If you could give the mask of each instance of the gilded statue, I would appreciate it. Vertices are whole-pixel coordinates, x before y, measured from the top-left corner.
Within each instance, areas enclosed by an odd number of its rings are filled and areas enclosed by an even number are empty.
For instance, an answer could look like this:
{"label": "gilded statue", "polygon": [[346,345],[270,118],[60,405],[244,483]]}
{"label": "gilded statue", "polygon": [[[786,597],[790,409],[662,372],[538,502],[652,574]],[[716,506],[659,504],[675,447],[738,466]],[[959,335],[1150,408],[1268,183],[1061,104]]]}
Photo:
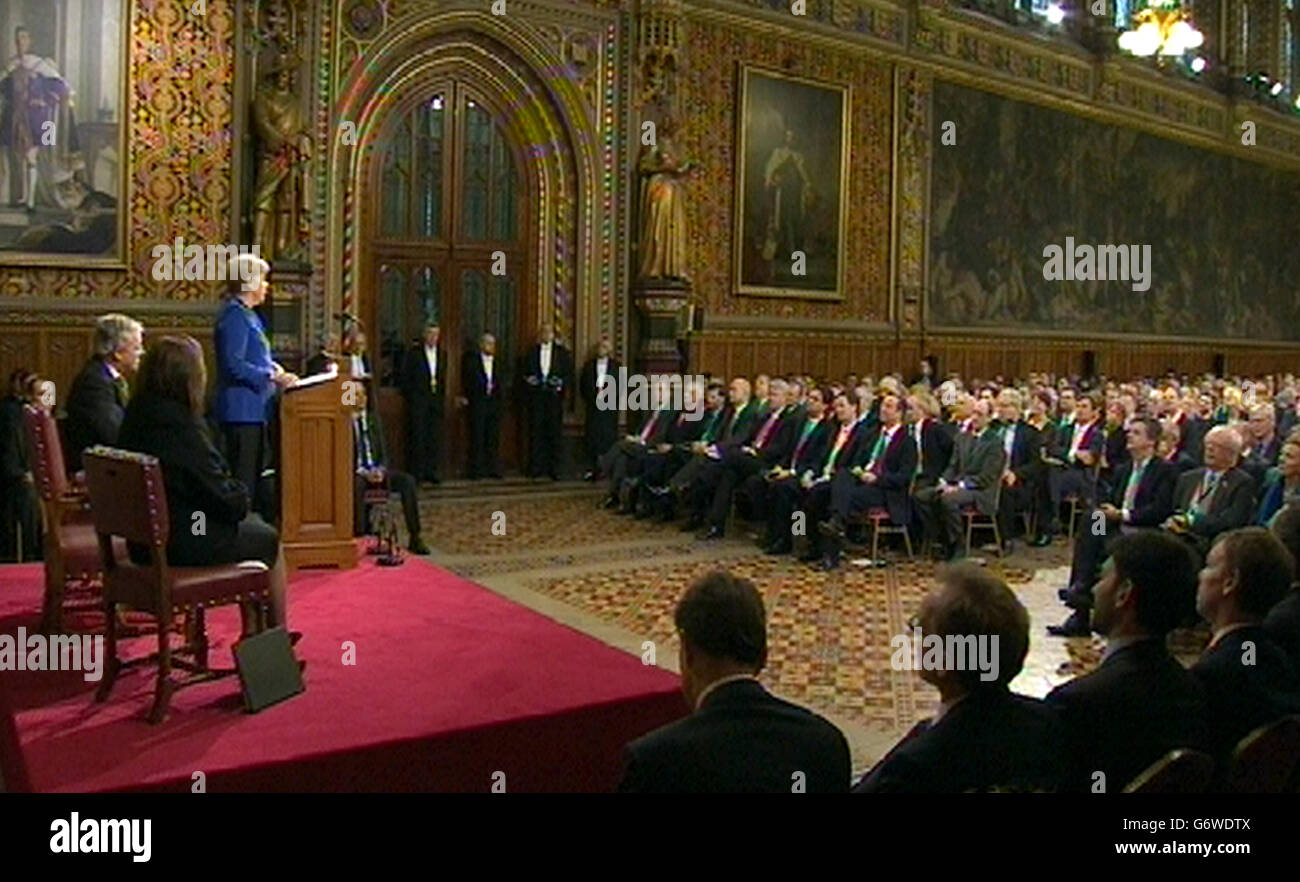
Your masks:
{"label": "gilded statue", "polygon": [[683,179],[693,171],[693,163],[678,157],[672,145],[672,128],[663,126],[655,144],[643,146],[638,166],[641,179],[639,266],[638,279],[661,279],[690,280],[686,270],[687,238],[684,185]]}
{"label": "gilded statue", "polygon": [[301,103],[293,90],[295,61],[292,55],[281,55],[276,61],[271,76],[257,89],[252,106],[253,125],[258,137],[257,170],[253,201],[253,243],[259,255],[270,263],[279,260],[301,260],[305,249],[305,223],[309,216],[308,165],[311,155],[311,144]]}

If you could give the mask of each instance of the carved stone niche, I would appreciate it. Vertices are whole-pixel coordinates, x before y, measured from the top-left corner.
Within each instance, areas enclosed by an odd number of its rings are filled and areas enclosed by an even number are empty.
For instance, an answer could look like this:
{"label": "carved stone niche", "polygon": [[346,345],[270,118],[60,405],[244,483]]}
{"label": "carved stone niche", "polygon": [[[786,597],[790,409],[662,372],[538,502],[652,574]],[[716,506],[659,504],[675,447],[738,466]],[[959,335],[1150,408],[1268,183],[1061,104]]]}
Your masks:
{"label": "carved stone niche", "polygon": [[691,298],[691,284],[684,280],[652,279],[636,281],[633,288],[633,301],[641,317],[640,345],[636,358],[637,369],[643,373],[679,373],[683,367],[683,359],[677,343],[684,333],[684,315]]}

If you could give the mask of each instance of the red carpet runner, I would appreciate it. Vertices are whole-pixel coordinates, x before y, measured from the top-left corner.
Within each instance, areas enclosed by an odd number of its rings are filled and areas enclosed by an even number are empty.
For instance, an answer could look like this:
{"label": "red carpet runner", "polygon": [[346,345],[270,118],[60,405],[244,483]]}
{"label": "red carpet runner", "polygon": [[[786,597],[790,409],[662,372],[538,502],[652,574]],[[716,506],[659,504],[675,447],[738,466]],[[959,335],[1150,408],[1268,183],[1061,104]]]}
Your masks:
{"label": "red carpet runner", "polygon": [[[189,790],[194,771],[204,772],[208,791],[490,791],[495,772],[504,772],[506,791],[608,791],[617,784],[624,742],[686,713],[676,677],[421,560],[411,558],[402,568],[377,568],[368,559],[354,572],[311,571],[290,582],[290,626],[305,633],[296,654],[307,661],[305,693],[253,716],[243,713],[236,677],[188,688],[174,695],[170,719],[155,728],[144,721],[152,693],[153,669],[137,668],[120,678],[108,703],[98,706],[81,672],[0,672],[32,788],[42,791]],[[0,566],[0,634],[37,628],[42,579],[40,565]],[[238,615],[232,607],[209,616],[214,666],[230,667],[229,645],[238,635]],[[342,664],[344,641],[355,643],[355,666]],[[153,636],[128,641],[136,653],[151,649]]]}

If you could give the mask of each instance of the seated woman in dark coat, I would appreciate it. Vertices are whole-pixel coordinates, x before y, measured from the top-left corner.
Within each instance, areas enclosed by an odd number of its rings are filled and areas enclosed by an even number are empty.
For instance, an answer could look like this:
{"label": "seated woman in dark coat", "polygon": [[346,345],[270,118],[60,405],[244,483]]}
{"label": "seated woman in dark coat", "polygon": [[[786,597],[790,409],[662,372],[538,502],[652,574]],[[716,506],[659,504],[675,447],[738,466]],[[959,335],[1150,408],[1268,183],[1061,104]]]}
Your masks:
{"label": "seated woman in dark coat", "polygon": [[[215,446],[202,415],[207,380],[201,346],[194,338],[168,336],[153,344],[143,358],[132,397],[126,410],[117,446],[156,457],[160,461],[168,503],[171,528],[167,551],[168,563],[178,566],[207,566],[257,560],[271,567],[273,624],[286,625],[286,569],[277,531],[250,510],[249,488],[233,476],[227,463]],[[145,563],[144,549],[131,548],[132,559]]]}

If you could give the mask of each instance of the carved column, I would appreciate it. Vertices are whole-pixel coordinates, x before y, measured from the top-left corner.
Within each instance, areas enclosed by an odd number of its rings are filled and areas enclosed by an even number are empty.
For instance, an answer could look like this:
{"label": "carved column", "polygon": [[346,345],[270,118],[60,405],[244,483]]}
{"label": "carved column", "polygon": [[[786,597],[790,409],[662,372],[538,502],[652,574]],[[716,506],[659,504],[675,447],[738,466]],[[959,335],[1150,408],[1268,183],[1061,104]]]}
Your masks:
{"label": "carved column", "polygon": [[[645,274],[642,270],[643,257],[640,246],[645,220],[644,180],[638,164],[637,184],[632,191],[638,195],[637,218],[632,255],[632,299],[640,318],[639,346],[634,358],[638,369],[644,373],[679,372],[684,366],[677,342],[686,332],[684,317],[691,299],[691,284],[688,278]],[[653,122],[658,133],[680,120],[680,103],[677,90],[677,71],[682,61],[685,22],[679,0],[641,0],[638,21],[639,105],[635,128],[637,138],[634,149],[640,151],[648,149],[641,140],[645,122]]]}

